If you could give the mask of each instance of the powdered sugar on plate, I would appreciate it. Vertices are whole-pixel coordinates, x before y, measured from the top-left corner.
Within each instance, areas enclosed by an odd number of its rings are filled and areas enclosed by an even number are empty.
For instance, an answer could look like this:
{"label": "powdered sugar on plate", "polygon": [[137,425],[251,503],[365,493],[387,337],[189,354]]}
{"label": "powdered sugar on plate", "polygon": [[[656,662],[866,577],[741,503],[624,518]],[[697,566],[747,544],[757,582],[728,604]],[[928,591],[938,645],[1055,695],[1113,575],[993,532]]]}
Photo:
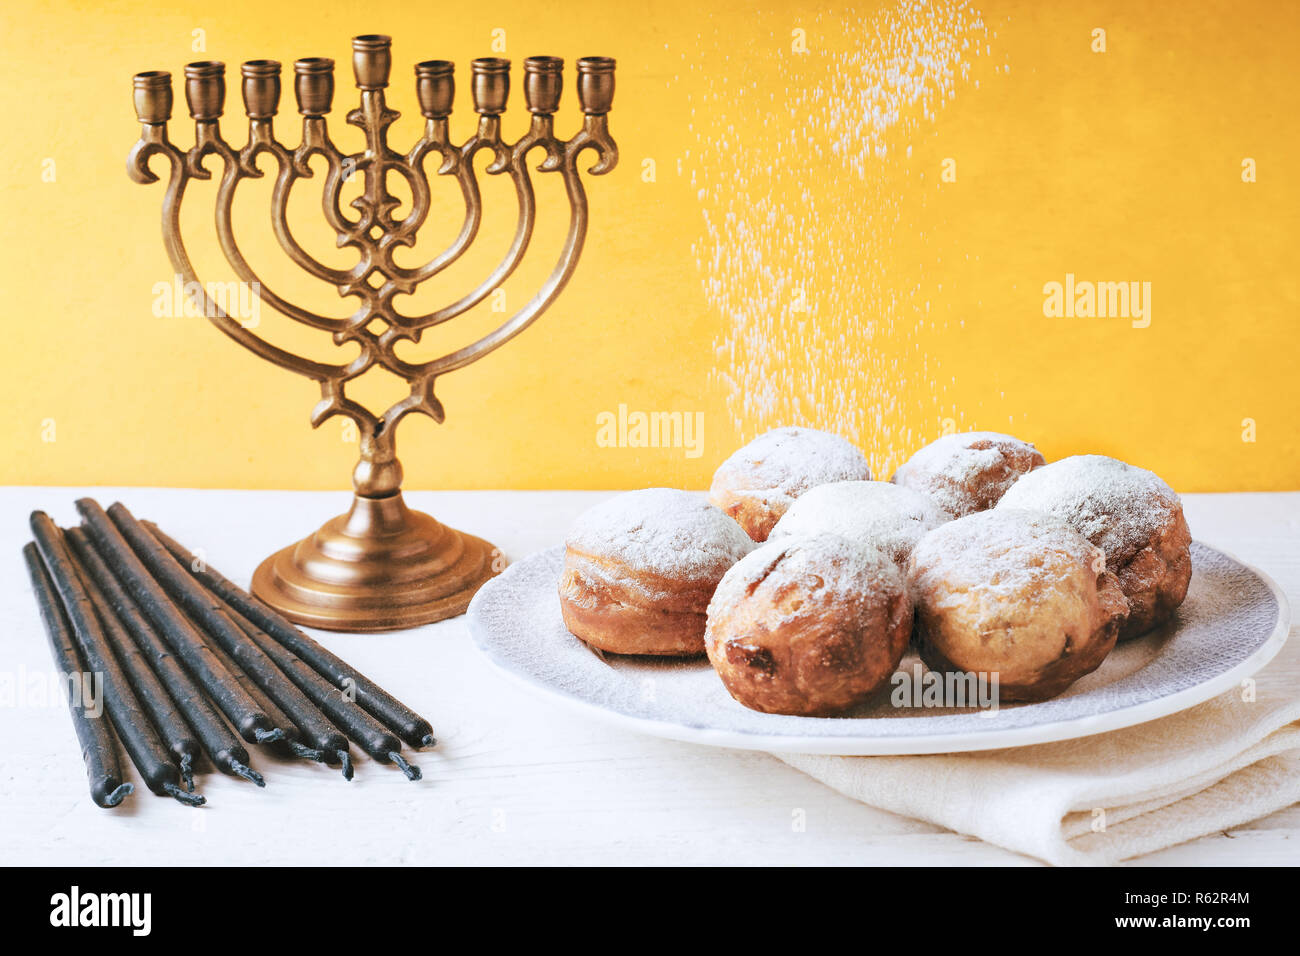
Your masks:
{"label": "powdered sugar on plate", "polygon": [[1106,456],[1082,455],[1064,458],[1022,476],[1004,495],[998,507],[1030,509],[1051,514],[1063,520],[1104,551],[1113,566],[1123,563],[1148,544],[1169,522],[1173,514],[1181,509],[1181,500],[1169,485],[1152,472]]}
{"label": "powdered sugar on plate", "polygon": [[617,495],[579,515],[566,538],[566,546],[585,554],[618,558],[632,568],[663,576],[690,580],[717,579],[721,573],[753,549],[754,543],[735,520],[709,503],[698,493],[666,488],[649,488]]}
{"label": "powdered sugar on plate", "polygon": [[[1269,660],[1285,642],[1289,617],[1282,592],[1259,573],[1219,551],[1193,543],[1194,573],[1187,598],[1170,625],[1117,647],[1099,668],[1050,701],[1003,706],[996,713],[944,707],[894,706],[888,693],[876,696],[845,717],[823,718],[767,714],[749,710],[731,698],[707,661],[651,659],[595,654],[565,628],[555,585],[563,564],[563,548],[536,553],[512,565],[478,591],[468,611],[467,623],[475,644],[494,665],[529,689],[627,729],[707,745],[785,752],[852,754],[931,753],[976,750],[1068,739],[1129,726],[1189,707],[1234,687]],[[922,665],[909,653],[899,671],[909,674]]]}

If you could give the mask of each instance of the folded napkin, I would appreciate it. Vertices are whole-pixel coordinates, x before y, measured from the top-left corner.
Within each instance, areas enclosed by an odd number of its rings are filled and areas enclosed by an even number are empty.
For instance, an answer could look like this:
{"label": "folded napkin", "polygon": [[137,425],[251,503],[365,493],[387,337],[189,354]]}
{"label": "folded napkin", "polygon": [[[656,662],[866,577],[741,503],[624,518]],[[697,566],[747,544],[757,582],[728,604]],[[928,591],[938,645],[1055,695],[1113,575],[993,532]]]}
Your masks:
{"label": "folded napkin", "polygon": [[1294,633],[1271,664],[1246,685],[1183,712],[1126,729],[1070,741],[994,751],[920,756],[864,757],[777,755],[785,762],[849,796],[879,808],[922,819],[1058,865],[1111,864],[1252,821],[1300,801],[1300,638]]}

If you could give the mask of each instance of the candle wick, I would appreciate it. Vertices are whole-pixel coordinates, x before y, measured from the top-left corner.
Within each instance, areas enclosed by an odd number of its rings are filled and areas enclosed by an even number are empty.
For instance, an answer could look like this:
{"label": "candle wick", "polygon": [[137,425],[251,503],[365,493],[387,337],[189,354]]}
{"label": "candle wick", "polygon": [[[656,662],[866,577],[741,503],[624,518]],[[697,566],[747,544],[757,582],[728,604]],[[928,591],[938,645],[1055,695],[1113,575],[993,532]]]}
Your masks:
{"label": "candle wick", "polygon": [[265,781],[262,775],[246,765],[232,758],[229,762],[231,770],[236,774],[254,783],[259,787],[265,787]]}
{"label": "candle wick", "polygon": [[292,753],[296,756],[318,762],[323,762],[325,758],[324,752],[320,750],[306,747],[298,741],[288,740],[287,743]]}
{"label": "candle wick", "polygon": [[206,799],[202,795],[188,793],[172,782],[163,783],[163,791],[187,806],[196,807],[201,806],[206,803]]}
{"label": "candle wick", "polygon": [[422,779],[422,773],[418,766],[413,765],[407,762],[403,757],[400,752],[394,751],[390,751],[388,755],[391,760],[399,767],[409,780],[416,781]]}
{"label": "candle wick", "polygon": [[345,780],[351,781],[354,776],[353,762],[348,751],[340,749],[335,752],[341,761],[342,769],[342,774]]}

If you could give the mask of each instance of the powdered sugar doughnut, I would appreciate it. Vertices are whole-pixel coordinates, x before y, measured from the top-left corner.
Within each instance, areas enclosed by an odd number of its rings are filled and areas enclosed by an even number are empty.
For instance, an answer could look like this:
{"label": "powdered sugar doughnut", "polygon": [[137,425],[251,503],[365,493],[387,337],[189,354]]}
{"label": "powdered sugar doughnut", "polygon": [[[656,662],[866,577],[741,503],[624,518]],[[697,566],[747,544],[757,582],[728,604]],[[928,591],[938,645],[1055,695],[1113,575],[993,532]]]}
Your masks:
{"label": "powdered sugar doughnut", "polygon": [[950,517],[956,518],[993,507],[1005,492],[1020,476],[1045,463],[1045,459],[1033,445],[1008,435],[992,432],[969,432],[944,436],[920,449],[895,472],[893,482],[931,497]]}
{"label": "powdered sugar doughnut", "polygon": [[732,454],[716,471],[712,483],[709,500],[737,520],[755,541],[764,541],[773,527],[795,499],[812,487],[834,481],[871,480],[869,464],[858,448],[839,436],[809,428],[783,427],[767,432]]}
{"label": "powdered sugar doughnut", "polygon": [[569,631],[600,649],[620,654],[685,655],[702,653],[707,605],[719,581],[732,565],[755,547],[738,523],[695,493],[663,488],[651,488],[618,495],[581,514],[568,534],[559,591],[562,614]]}
{"label": "powdered sugar doughnut", "polygon": [[1042,700],[1059,694],[1080,677],[1096,669],[1114,646],[1128,607],[1116,577],[1106,567],[1104,553],[1061,520],[1038,512],[1000,508],[967,516],[929,531],[918,543],[909,562],[909,582],[917,610],[917,646],[926,665],[937,671],[997,675],[999,699],[1007,702]]}
{"label": "powdered sugar doughnut", "polygon": [[797,499],[772,529],[769,541],[787,535],[836,534],[879,549],[904,568],[917,541],[928,531],[949,519],[930,498],[908,488],[881,481],[846,481],[820,485],[811,489]]}
{"label": "powdered sugar doughnut", "polygon": [[711,662],[731,695],[743,705],[762,712],[815,716],[840,714],[874,693],[896,669],[910,638],[913,614],[904,579],[894,562],[880,551],[835,535],[781,537],[756,549],[727,572],[709,604],[705,646]]}
{"label": "powdered sugar doughnut", "polygon": [[1121,640],[1139,635],[1168,620],[1186,596],[1192,572],[1190,549],[1191,537],[1178,495],[1154,473],[1109,457],[1094,455],[1068,457],[1021,477],[1004,496],[998,507],[1026,508],[1049,513],[1061,519],[1105,552],[1109,570],[1115,573],[1130,605],[1130,615],[1120,635]]}

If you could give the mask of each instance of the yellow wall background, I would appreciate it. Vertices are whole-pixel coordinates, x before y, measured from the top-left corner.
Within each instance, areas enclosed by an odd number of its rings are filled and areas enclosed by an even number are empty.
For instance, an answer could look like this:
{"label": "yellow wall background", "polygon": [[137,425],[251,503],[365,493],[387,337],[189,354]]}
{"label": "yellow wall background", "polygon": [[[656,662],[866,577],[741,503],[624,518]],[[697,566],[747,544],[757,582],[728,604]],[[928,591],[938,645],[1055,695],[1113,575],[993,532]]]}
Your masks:
{"label": "yellow wall background", "polygon": [[[705,486],[718,462],[773,418],[745,414],[718,371],[731,320],[705,290],[707,251],[698,185],[714,134],[753,148],[752,194],[779,159],[774,191],[808,188],[844,216],[834,237],[823,223],[776,247],[805,257],[815,315],[773,314],[788,343],[845,330],[845,311],[893,302],[888,335],[856,315],[843,349],[870,351],[872,362],[843,362],[813,348],[839,401],[867,406],[858,438],[883,472],[952,422],[1019,433],[1053,457],[1095,450],[1152,467],[1181,491],[1300,488],[1300,388],[1296,387],[1300,280],[1300,130],[1295,118],[1300,6],[1284,3],[975,2],[991,35],[953,99],[917,126],[910,158],[882,163],[879,177],[853,177],[821,155],[764,146],[801,122],[784,107],[793,86],[823,83],[844,52],[867,42],[889,3],[817,6],[798,0],[756,15],[746,3],[428,3],[52,2],[0,10],[0,106],[5,122],[2,288],[6,355],[0,388],[4,414],[0,483],[345,488],[356,453],[336,419],[314,432],[307,423],[317,386],[252,357],[201,319],[153,316],[154,284],[171,276],[158,231],[162,185],[134,186],[124,175],[124,157],[137,136],[129,77],[141,69],[169,69],[177,79],[172,141],[192,143],[179,77],[186,61],[213,58],[228,62],[227,139],[245,141],[236,67],[241,59],[276,57],[288,70],[277,130],[283,142],[298,143],[290,64],[299,55],[332,55],[340,66],[331,131],[342,148],[356,149],[358,133],[341,122],[355,100],[347,58],[352,34],[383,31],[395,36],[391,105],[404,113],[390,138],[403,151],[419,133],[411,64],[434,56],[458,61],[456,135],[469,136],[468,60],[488,53],[500,28],[518,78],[525,55],[560,54],[570,66],[557,129],[567,136],[578,124],[572,60],[591,53],[618,57],[618,88],[611,122],[623,163],[611,176],[589,181],[592,223],[578,275],[556,305],[518,340],[439,385],[448,421],[407,420],[399,440],[409,488]],[[1072,272],[1082,278],[1152,282],[1153,324],[1044,318],[1042,285]],[[250,259],[276,291],[337,316],[349,310],[332,291],[294,273],[269,236],[265,181],[242,185],[237,215]],[[596,415],[628,408],[704,413],[704,450],[605,448],[596,443]],[[506,182],[484,186],[488,215],[476,254],[417,298],[429,308],[466,290],[508,244],[514,213]],[[886,251],[873,256],[876,296],[856,304],[834,293],[837,271],[869,266],[844,260],[844,246],[886,190],[894,214]],[[505,288],[515,308],[548,270],[564,224],[555,187],[541,177],[537,252]],[[188,193],[185,221],[201,277],[227,279],[211,230],[212,183]],[[314,253],[342,265],[307,194],[293,205],[297,234]],[[462,344],[502,318],[483,312],[428,344]],[[317,341],[262,315],[268,336],[324,355]],[[456,230],[458,214],[445,189],[444,222],[419,247],[429,253]],[[845,411],[803,404],[786,417],[832,425]],[[527,122],[517,81],[505,130],[514,139]],[[357,394],[384,399],[396,392],[367,380]],[[957,182],[938,183],[944,159],[956,159]],[[1106,29],[1106,53],[1090,51],[1092,29]],[[1243,158],[1256,160],[1258,182],[1242,183]],[[808,353],[793,347],[779,361],[796,367]],[[794,30],[805,32],[808,53],[792,51]],[[777,192],[797,220],[800,198]]]}

